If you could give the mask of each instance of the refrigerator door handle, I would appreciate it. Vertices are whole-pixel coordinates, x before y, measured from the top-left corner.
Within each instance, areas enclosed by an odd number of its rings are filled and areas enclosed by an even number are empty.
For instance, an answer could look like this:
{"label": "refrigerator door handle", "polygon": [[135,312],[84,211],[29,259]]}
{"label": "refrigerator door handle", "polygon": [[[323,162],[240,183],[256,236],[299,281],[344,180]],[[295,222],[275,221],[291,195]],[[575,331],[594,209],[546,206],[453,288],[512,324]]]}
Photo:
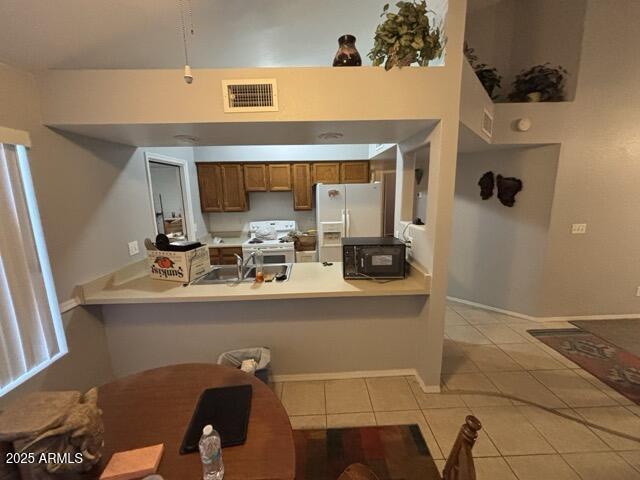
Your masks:
{"label": "refrigerator door handle", "polygon": [[346,211],[346,235],[347,237],[350,236],[350,211],[348,208]]}
{"label": "refrigerator door handle", "polygon": [[341,210],[342,222],[342,237],[347,236],[347,229],[346,210],[344,209]]}

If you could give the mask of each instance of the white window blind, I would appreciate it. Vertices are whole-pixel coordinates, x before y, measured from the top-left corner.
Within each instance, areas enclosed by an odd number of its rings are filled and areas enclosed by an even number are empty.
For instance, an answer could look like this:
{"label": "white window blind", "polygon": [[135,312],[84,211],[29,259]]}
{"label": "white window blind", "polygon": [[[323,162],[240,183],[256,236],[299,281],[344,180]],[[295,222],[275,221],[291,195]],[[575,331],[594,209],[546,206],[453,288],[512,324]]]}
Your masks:
{"label": "white window blind", "polygon": [[0,143],[0,397],[49,365],[66,353],[67,348],[57,298],[54,287],[27,158],[26,147]]}

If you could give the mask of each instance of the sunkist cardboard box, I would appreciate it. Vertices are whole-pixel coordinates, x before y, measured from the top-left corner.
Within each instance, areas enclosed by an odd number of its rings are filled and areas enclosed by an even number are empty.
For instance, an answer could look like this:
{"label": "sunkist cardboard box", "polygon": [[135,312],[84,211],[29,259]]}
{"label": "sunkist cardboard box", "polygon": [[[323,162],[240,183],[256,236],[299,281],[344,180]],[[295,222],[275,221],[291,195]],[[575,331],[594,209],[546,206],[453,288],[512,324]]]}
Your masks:
{"label": "sunkist cardboard box", "polygon": [[187,283],[205,274],[210,268],[210,260],[208,246],[204,246],[185,252],[181,252],[154,250],[148,250],[148,260],[151,278],[155,279],[171,281],[183,283]]}

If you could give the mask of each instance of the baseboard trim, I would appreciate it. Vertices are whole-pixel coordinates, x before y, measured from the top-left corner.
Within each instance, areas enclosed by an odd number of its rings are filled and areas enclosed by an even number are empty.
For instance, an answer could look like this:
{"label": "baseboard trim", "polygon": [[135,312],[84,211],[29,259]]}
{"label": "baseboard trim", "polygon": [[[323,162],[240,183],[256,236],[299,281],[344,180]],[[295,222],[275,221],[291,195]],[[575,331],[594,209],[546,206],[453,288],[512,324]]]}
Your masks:
{"label": "baseboard trim", "polygon": [[626,314],[593,315],[579,316],[566,316],[544,317],[536,317],[487,305],[451,296],[447,296],[447,299],[454,302],[504,314],[518,318],[539,322],[554,322],[563,321],[586,320],[605,320],[609,319],[613,320],[620,319],[633,319],[640,318],[640,313]]}
{"label": "baseboard trim", "polygon": [[315,381],[336,380],[362,378],[390,377],[395,376],[414,376],[425,393],[440,393],[440,385],[433,386],[425,385],[421,377],[415,369],[392,369],[388,370],[352,371],[346,372],[334,372],[320,373],[298,374],[277,374],[271,376],[271,382],[278,382]]}
{"label": "baseboard trim", "polygon": [[81,305],[81,302],[79,298],[75,297],[59,304],[59,308],[61,313],[63,314]]}

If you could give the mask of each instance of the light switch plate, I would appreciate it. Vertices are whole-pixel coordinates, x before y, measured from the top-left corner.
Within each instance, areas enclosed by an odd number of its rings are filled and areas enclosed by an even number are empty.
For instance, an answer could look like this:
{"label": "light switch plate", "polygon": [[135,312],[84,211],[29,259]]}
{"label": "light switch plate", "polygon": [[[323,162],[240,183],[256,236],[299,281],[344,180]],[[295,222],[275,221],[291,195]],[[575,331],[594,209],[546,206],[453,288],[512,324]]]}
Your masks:
{"label": "light switch plate", "polygon": [[571,233],[574,234],[586,234],[587,224],[583,223],[581,224],[572,224]]}
{"label": "light switch plate", "polygon": [[132,256],[137,255],[139,252],[139,248],[138,241],[133,241],[128,243],[129,255]]}

